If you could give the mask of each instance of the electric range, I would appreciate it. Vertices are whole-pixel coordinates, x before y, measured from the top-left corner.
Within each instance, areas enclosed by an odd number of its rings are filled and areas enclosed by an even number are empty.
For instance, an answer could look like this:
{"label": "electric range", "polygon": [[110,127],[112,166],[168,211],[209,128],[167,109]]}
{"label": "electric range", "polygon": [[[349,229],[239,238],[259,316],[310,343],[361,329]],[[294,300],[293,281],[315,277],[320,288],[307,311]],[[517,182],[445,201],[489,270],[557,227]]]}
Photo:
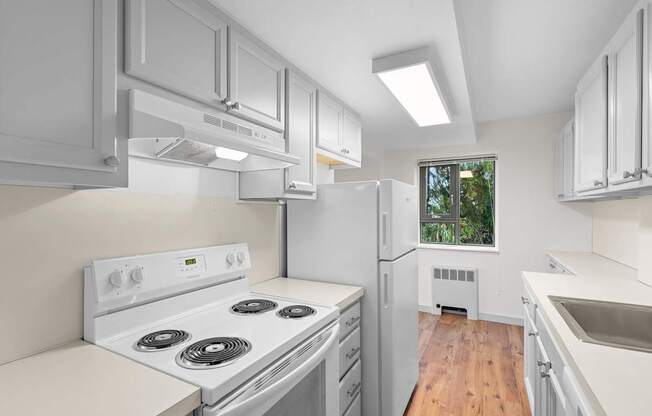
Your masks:
{"label": "electric range", "polygon": [[[337,404],[337,342],[339,335],[337,308],[320,305],[312,305],[250,293],[247,273],[251,266],[247,244],[222,246],[93,261],[85,269],[84,338],[109,350],[200,387],[203,406],[195,413],[209,415],[299,414],[309,409],[317,414],[334,415]],[[300,404],[295,396],[306,396],[301,381],[318,387],[321,391],[311,392],[315,397]]]}

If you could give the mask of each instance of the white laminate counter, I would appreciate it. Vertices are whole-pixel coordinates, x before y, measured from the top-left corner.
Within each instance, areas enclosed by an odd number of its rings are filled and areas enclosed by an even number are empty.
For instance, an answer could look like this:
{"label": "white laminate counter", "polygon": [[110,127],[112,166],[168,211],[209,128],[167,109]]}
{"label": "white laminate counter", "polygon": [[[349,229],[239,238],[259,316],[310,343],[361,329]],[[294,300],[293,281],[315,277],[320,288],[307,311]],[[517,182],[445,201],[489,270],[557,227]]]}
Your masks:
{"label": "white laminate counter", "polygon": [[556,274],[523,272],[524,283],[534,297],[542,316],[567,364],[573,368],[579,381],[593,393],[591,399],[596,410],[610,416],[648,416],[652,414],[652,395],[650,391],[648,376],[652,373],[652,354],[581,342],[572,332],[549,299],[550,295],[646,305],[652,306],[652,288],[644,285],[637,280],[636,270],[591,253],[574,253],[553,252],[547,253],[568,270],[573,272],[576,276]]}
{"label": "white laminate counter", "polygon": [[256,293],[283,298],[301,300],[311,303],[338,307],[341,311],[354,303],[363,296],[365,290],[361,287],[321,282],[292,278],[277,277],[273,279],[267,280],[252,286],[251,290]]}
{"label": "white laminate counter", "polygon": [[199,406],[201,398],[199,388],[139,364],[91,344],[79,341],[67,345],[0,366],[0,415],[28,415],[69,416],[131,416],[186,416]]}

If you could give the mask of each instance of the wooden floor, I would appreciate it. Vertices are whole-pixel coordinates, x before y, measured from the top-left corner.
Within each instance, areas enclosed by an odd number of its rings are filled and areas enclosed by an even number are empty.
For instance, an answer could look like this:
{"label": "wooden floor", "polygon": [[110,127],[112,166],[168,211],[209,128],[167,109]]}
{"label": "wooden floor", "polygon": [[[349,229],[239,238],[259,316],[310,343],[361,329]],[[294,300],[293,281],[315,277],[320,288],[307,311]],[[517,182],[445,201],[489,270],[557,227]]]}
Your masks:
{"label": "wooden floor", "polygon": [[522,349],[523,332],[521,327],[490,322],[467,320],[464,316],[445,314],[440,317],[433,315],[420,313],[420,328],[419,347],[421,356],[419,381],[405,416],[492,416],[496,415],[519,416],[529,416],[530,413],[522,377],[523,354]]}

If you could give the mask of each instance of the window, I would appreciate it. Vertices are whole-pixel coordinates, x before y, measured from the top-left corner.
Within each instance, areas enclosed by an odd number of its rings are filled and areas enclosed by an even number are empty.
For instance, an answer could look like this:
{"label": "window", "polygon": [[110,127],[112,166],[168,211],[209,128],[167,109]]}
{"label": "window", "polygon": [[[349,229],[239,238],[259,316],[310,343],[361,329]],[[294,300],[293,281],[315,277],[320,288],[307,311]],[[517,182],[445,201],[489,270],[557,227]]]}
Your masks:
{"label": "window", "polygon": [[421,203],[420,212],[420,243],[495,247],[495,156],[479,158],[424,162],[419,162]]}

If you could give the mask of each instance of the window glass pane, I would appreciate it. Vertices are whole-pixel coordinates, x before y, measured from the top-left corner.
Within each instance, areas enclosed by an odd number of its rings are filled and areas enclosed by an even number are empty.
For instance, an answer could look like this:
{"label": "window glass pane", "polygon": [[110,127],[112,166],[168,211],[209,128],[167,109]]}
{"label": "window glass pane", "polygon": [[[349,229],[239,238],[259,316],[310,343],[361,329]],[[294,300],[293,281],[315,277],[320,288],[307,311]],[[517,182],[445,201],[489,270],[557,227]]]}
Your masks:
{"label": "window glass pane", "polygon": [[421,223],[421,243],[446,244],[455,244],[455,223]]}
{"label": "window glass pane", "polygon": [[495,200],[494,161],[473,161],[459,163],[460,189],[460,244],[494,246],[494,204]]}
{"label": "window glass pane", "polygon": [[453,168],[449,164],[448,166],[442,166],[428,167],[426,170],[426,214],[430,215],[434,218],[451,215],[453,202],[452,187],[452,176]]}

